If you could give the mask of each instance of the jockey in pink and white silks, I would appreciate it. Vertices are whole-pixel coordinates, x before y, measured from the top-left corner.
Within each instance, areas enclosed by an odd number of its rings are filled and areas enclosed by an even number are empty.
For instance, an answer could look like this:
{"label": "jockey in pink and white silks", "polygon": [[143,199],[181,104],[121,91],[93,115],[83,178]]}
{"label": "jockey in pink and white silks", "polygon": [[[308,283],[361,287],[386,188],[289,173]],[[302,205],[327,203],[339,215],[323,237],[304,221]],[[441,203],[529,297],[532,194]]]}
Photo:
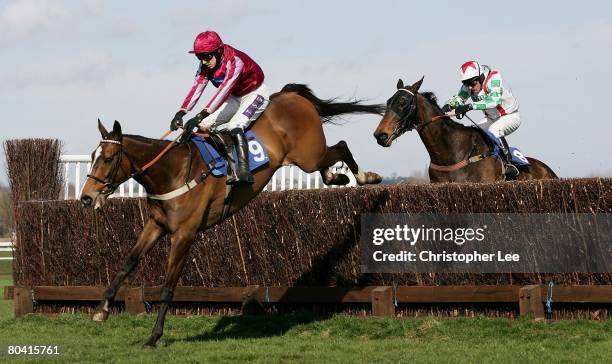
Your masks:
{"label": "jockey in pink and white silks", "polygon": [[[175,130],[182,125],[182,119],[185,114],[193,109],[209,82],[219,89],[203,110],[190,119],[185,125],[185,130],[192,130],[197,126],[203,129],[209,129],[213,131],[228,132],[231,136],[237,148],[237,162],[232,167],[232,175],[228,175],[227,184],[240,182],[253,183],[253,178],[248,167],[248,144],[243,131],[263,113],[269,102],[269,93],[264,83],[264,73],[257,63],[244,53],[224,43],[215,31],[206,31],[199,34],[194,41],[194,49],[188,53],[194,53],[199,61],[194,83],[186,97],[180,109],[176,114],[171,123],[170,129]],[[234,164],[231,151],[229,151],[229,162]]]}
{"label": "jockey in pink and white silks", "polygon": [[475,61],[467,61],[460,68],[460,72],[462,84],[458,94],[452,97],[442,110],[446,113],[454,109],[456,117],[460,119],[470,110],[482,110],[486,116],[477,123],[481,128],[486,129],[503,141],[501,148],[505,158],[506,167],[505,172],[507,177],[512,178],[516,177],[519,173],[517,169],[512,163],[505,137],[517,130],[521,123],[518,100],[514,96],[508,84],[503,80],[499,71],[490,69],[488,65],[481,65]]}

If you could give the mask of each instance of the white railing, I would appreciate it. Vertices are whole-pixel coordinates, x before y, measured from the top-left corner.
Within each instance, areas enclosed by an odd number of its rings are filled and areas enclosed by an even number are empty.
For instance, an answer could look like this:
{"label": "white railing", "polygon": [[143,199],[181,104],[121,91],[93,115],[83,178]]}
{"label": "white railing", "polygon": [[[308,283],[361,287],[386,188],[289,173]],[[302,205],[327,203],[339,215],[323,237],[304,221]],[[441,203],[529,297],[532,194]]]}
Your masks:
{"label": "white railing", "polygon": [[[78,199],[82,188],[86,180],[88,174],[91,168],[91,157],[88,155],[61,155],[59,161],[63,166],[65,179],[64,184],[64,199],[74,198]],[[143,197],[147,195],[144,188],[132,179],[131,179],[120,185],[117,191],[109,197]],[[70,185],[73,185],[74,189],[73,195],[70,197]]]}
{"label": "white railing", "polygon": [[[319,172],[310,173],[306,173],[294,165],[281,167],[275,173],[263,191],[280,191],[294,189],[306,189],[327,188],[331,187],[324,184]],[[63,169],[65,178],[64,193],[64,199],[78,198],[87,176],[91,168],[91,157],[88,155],[61,155],[59,162],[63,165]],[[111,197],[142,197],[146,196],[146,192],[142,186],[132,179],[131,179],[120,185],[118,189]],[[356,186],[356,181],[353,175],[345,165],[339,163],[332,167],[333,173],[342,173],[349,176],[350,182],[345,186],[349,187]],[[71,194],[71,184],[75,188]],[[333,187],[342,187],[340,186],[330,186]]]}
{"label": "white railing", "polygon": [[[0,244],[0,252],[13,252],[13,243],[9,241],[8,242],[4,241],[1,241]],[[13,259],[12,255],[11,257],[0,257],[0,260],[11,260]]]}

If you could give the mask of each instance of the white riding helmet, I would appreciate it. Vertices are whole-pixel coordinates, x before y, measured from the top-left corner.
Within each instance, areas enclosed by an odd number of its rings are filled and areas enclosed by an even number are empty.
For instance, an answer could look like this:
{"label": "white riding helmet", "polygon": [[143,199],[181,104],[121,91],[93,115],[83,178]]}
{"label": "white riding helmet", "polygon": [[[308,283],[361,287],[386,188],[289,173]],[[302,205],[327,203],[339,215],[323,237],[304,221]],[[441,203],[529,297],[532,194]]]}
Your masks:
{"label": "white riding helmet", "polygon": [[460,69],[461,81],[464,82],[468,80],[471,80],[475,78],[479,78],[481,83],[484,81],[484,70],[477,61],[468,61],[461,65]]}

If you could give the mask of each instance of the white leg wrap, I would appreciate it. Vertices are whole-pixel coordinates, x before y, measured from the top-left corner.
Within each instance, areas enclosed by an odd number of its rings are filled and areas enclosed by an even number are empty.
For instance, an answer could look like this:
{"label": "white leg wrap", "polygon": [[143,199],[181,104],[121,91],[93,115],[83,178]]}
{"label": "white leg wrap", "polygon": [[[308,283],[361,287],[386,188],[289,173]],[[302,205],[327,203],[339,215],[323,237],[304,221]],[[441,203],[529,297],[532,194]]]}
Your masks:
{"label": "white leg wrap", "polygon": [[324,182],[326,185],[330,183],[332,180],[334,175],[330,168],[326,168],[324,174],[324,179],[323,177]]}
{"label": "white leg wrap", "polygon": [[366,184],[366,176],[364,171],[360,168],[359,168],[358,172],[355,176],[356,180],[359,185],[363,185]]}

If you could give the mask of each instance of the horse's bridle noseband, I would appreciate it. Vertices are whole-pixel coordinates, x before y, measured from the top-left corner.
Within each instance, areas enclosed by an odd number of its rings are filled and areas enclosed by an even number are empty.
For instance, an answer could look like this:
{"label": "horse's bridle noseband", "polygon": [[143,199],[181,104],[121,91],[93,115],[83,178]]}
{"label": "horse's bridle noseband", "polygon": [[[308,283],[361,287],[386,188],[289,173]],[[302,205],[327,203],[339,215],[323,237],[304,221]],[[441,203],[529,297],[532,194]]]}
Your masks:
{"label": "horse's bridle noseband", "polygon": [[100,140],[100,144],[105,143],[110,143],[119,145],[118,159],[116,163],[113,167],[110,174],[109,183],[91,174],[87,174],[87,178],[90,178],[99,183],[103,184],[103,190],[99,191],[100,194],[107,196],[113,193],[118,187],[121,183],[116,183],[115,179],[117,174],[119,170],[123,159],[124,149],[123,144],[119,141],[107,139]]}

